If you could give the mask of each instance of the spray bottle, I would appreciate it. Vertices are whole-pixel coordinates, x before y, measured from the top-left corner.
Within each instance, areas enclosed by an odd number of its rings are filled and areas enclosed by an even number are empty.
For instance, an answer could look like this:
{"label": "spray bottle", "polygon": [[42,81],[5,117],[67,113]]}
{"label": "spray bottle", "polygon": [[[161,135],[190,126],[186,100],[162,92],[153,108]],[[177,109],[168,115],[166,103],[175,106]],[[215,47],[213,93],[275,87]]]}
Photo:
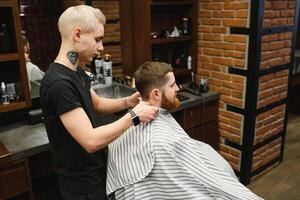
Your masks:
{"label": "spray bottle", "polygon": [[105,54],[105,58],[103,62],[103,69],[104,75],[105,85],[112,85],[112,61],[110,59],[111,55],[109,54]]}

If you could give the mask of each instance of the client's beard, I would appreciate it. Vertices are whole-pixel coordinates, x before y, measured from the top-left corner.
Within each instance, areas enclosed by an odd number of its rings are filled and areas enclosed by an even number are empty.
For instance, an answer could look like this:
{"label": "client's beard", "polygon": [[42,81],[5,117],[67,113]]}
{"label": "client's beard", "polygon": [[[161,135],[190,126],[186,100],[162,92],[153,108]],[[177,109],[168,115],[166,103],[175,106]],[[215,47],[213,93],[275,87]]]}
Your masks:
{"label": "client's beard", "polygon": [[173,111],[174,110],[180,106],[180,102],[178,98],[177,98],[175,94],[173,101],[171,101],[168,99],[167,98],[163,92],[162,97],[161,108],[163,108],[169,111]]}

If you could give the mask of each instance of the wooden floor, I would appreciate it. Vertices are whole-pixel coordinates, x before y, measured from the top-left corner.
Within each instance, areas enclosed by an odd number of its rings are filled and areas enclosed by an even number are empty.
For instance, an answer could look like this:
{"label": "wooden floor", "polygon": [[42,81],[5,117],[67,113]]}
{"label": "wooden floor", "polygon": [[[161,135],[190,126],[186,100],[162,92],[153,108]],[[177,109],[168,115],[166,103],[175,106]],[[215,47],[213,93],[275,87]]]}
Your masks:
{"label": "wooden floor", "polygon": [[287,130],[285,149],[284,156],[284,161],[276,167],[269,172],[262,176],[252,181],[252,182],[248,187],[254,192],[263,198],[267,200],[300,200],[300,115],[289,114]]}

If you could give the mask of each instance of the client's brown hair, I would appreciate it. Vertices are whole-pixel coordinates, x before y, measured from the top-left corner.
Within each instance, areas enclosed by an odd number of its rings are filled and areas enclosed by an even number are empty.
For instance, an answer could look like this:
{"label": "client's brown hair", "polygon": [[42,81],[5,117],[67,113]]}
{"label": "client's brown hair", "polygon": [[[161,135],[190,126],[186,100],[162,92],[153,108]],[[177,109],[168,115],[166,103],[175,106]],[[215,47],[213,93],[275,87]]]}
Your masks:
{"label": "client's brown hair", "polygon": [[144,62],[146,63],[142,64],[134,74],[135,79],[136,83],[136,88],[139,92],[144,101],[149,99],[149,93],[152,89],[157,88],[161,88],[168,80],[166,76],[165,75],[169,72],[173,72],[173,68],[169,64],[162,62]]}

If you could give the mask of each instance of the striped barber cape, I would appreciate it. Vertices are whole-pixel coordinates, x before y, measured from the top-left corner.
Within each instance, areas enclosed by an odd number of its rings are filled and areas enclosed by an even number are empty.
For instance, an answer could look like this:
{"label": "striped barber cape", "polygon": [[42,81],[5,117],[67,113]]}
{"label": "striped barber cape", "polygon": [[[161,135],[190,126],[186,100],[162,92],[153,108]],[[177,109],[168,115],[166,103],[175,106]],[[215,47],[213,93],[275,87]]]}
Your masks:
{"label": "striped barber cape", "polygon": [[119,138],[109,145],[107,177],[107,183],[106,187],[108,195],[114,192],[117,200],[180,200],[189,199],[200,200],[204,199],[231,200],[253,200],[261,199],[238,181],[232,169],[226,160],[222,157],[210,146],[202,142],[190,138],[182,128],[171,115],[165,111],[160,110],[160,113],[156,119],[149,123],[130,128]]}

